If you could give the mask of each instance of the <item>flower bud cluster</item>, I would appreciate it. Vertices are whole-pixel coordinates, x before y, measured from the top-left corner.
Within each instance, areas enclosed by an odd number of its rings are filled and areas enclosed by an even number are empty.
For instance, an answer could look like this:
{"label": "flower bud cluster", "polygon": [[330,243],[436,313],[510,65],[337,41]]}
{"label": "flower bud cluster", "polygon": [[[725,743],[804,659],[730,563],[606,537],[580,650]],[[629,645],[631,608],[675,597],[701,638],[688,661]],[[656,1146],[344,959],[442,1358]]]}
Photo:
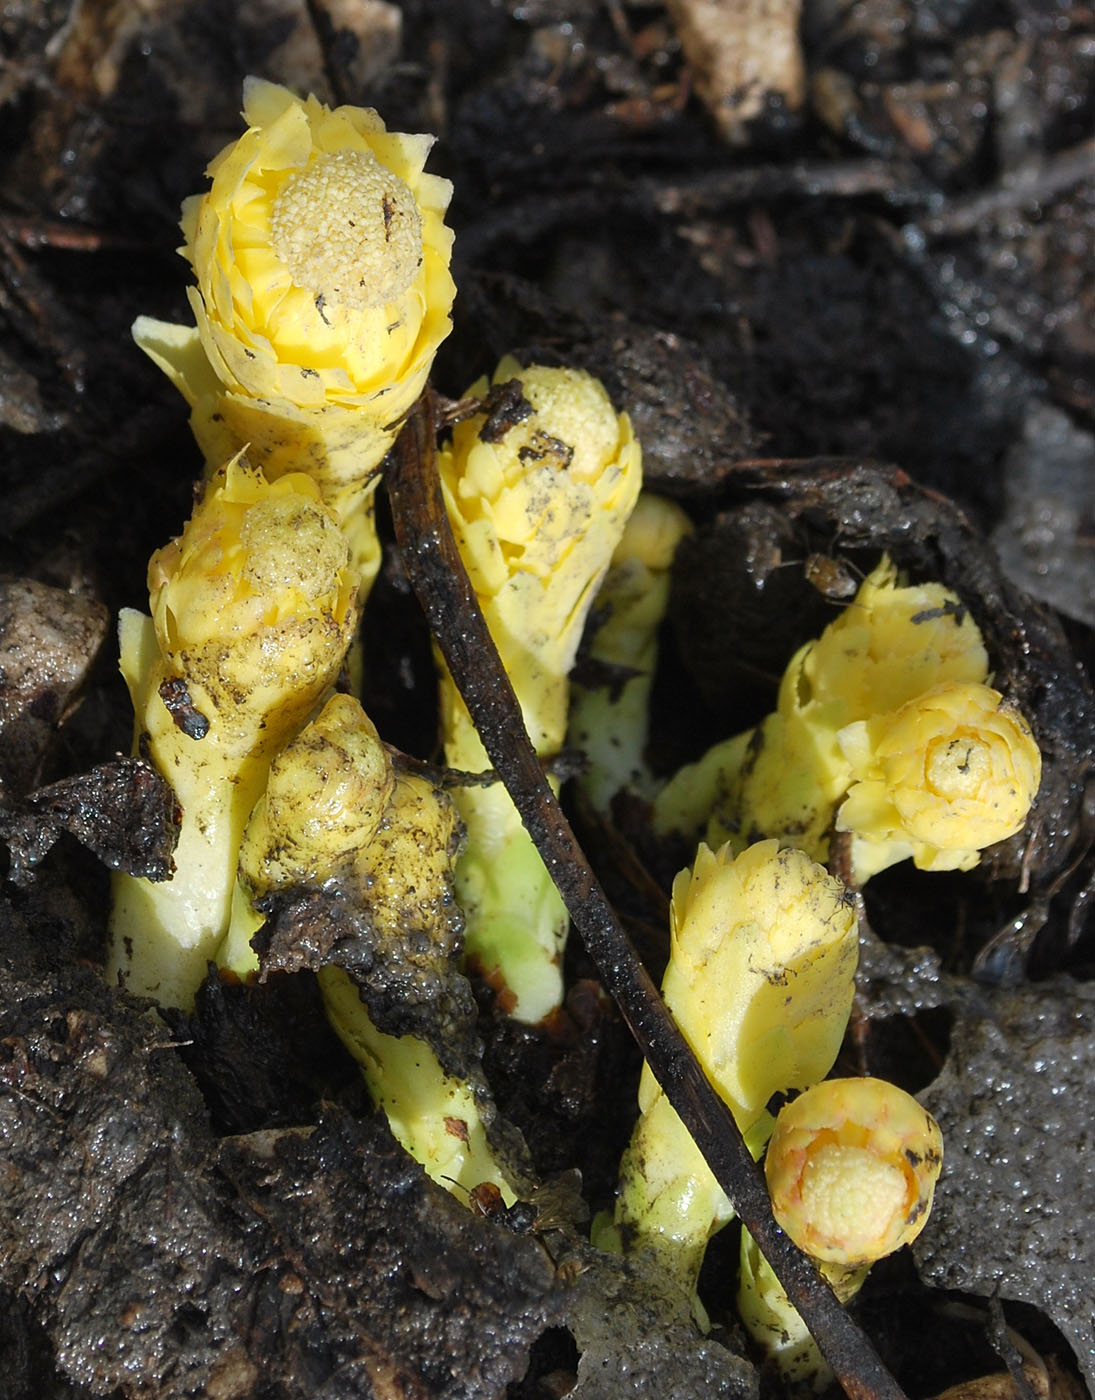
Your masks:
{"label": "flower bud cluster", "polygon": [[[187,1006],[226,930],[242,831],[276,755],[300,730],[335,682],[356,631],[359,607],[380,565],[373,506],[378,466],[427,378],[436,348],[449,331],[451,234],[443,222],[452,187],[423,170],[433,138],[389,133],[374,110],[345,106],[333,109],[268,82],[249,78],[244,89],[245,132],[209,164],[210,187],[183,206],[184,255],[193,267],[192,327],[138,318],[134,337],[185,396],[207,469],[203,494],[181,537],[154,555],[149,569],[151,623],[133,614],[122,623],[123,667],[135,704],[138,739],[174,787],[183,812],[176,878],[157,891],[140,882],[117,882],[109,974],[166,1003]],[[329,820],[338,827],[338,775],[322,793]],[[275,780],[271,816],[293,814],[293,802]],[[313,768],[332,755],[314,749]],[[323,825],[323,805],[307,819]]]}
{"label": "flower bud cluster", "polygon": [[372,514],[377,469],[408,410],[422,391],[438,346],[451,329],[449,317],[455,290],[449,270],[453,235],[442,221],[451,195],[450,183],[423,171],[432,137],[388,132],[375,110],[346,106],[330,109],[313,97],[302,100],[276,84],[252,78],[245,83],[243,115],[248,130],[210,162],[210,189],[183,203],[184,254],[197,280],[188,293],[195,325],[174,325],[140,316],[133,329],[137,342],[166,373],[191,405],[191,427],[211,468],[243,447],[270,479],[294,470],[312,474],[351,538],[363,593],[371,583],[380,560]]}
{"label": "flower bud cluster", "polygon": [[938,583],[906,585],[886,558],[860,586],[855,599],[816,641],[806,644],[791,660],[780,686],[776,710],[754,730],[725,742],[675,778],[657,799],[657,822],[662,828],[687,827],[706,803],[708,841],[731,840],[738,849],[766,835],[803,848],[818,860],[827,860],[831,830],[850,833],[851,869],[858,883],[906,857],[925,870],[967,869],[978,863],[981,850],[1020,831],[1036,795],[1041,775],[1040,754],[1025,718],[989,685],[988,657],[978,628],[958,597]]}

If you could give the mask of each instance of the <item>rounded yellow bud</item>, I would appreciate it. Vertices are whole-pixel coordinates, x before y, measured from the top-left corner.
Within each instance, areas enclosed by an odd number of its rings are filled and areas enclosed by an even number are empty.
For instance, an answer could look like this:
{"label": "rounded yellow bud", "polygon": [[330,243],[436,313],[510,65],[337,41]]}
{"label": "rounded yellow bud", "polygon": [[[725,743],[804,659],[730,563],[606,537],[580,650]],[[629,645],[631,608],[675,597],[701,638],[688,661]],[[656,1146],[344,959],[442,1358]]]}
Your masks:
{"label": "rounded yellow bud", "polygon": [[350,540],[362,601],[376,575],[381,555],[374,515],[379,466],[426,381],[438,346],[448,334],[455,288],[449,270],[453,236],[442,220],[452,193],[449,182],[423,172],[433,137],[388,132],[375,110],[347,106],[330,109],[312,97],[302,101],[285,88],[253,77],[244,83],[245,133],[210,162],[208,192],[184,201],[181,225],[197,285],[188,291],[196,325],[170,324],[142,316],[133,324],[134,339],[183,394],[191,408],[191,427],[210,471],[242,447],[269,479],[302,471],[314,478]]}
{"label": "rounded yellow bud", "polygon": [[281,86],[250,78],[244,89],[244,116],[249,129],[210,163],[211,189],[183,205],[184,254],[193,265],[198,286],[190,295],[203,347],[216,377],[229,390],[255,398],[282,400],[303,409],[374,406],[385,424],[398,422],[420,393],[438,344],[449,332],[454,287],[448,269],[453,235],[443,222],[452,186],[422,169],[433,138],[388,132],[375,111],[348,106],[331,109],[312,97],[302,101]]}
{"label": "rounded yellow bud", "polygon": [[613,572],[619,567],[638,566],[654,576],[666,573],[671,569],[680,541],[693,530],[692,523],[683,509],[672,500],[647,492],[641,492],[612,559]]}
{"label": "rounded yellow bud", "polygon": [[[355,866],[368,859],[372,847],[390,854],[398,785],[388,753],[357,699],[337,693],[329,698],[318,715],[282,748],[270,765],[264,792],[255,804],[239,847],[238,876],[228,933],[216,956],[219,964],[244,979],[260,968],[251,939],[263,919],[254,906],[267,892],[295,887],[320,887],[333,880],[353,905],[374,909],[383,901],[379,880],[371,872],[355,894]],[[429,883],[432,857],[425,843],[415,849],[411,876],[423,890]],[[387,879],[398,883],[398,877],[381,856],[377,862]]]}
{"label": "rounded yellow bud", "polygon": [[795,1243],[817,1261],[855,1268],[872,1263],[915,1239],[926,1222],[942,1163],[942,1138],[936,1122],[910,1095],[884,1080],[864,1078],[825,1081],[812,1087],[781,1110],[767,1152],[765,1171],[776,1220]]}
{"label": "rounded yellow bud", "polygon": [[846,728],[838,739],[852,766],[853,782],[837,816],[837,828],[853,832],[861,843],[905,843],[921,868],[942,869],[975,864],[979,851],[1020,831],[1037,792],[1041,775],[1041,755],[1025,718],[996,691],[985,685],[955,683],[936,687],[892,712]]}
{"label": "rounded yellow bud", "polygon": [[[317,718],[277,756],[271,766],[266,792],[266,817],[272,842],[297,852],[298,880],[304,881],[304,865],[325,869],[369,843],[376,835],[395,784],[391,761],[373,724],[355,698],[340,693],[330,698]],[[318,878],[314,870],[307,878]]]}
{"label": "rounded yellow bud", "polygon": [[248,732],[256,716],[275,706],[287,726],[286,708],[302,719],[337,672],[350,641],[356,617],[356,578],[349,564],[349,548],[334,514],[322,503],[316,486],[307,476],[291,474],[271,483],[238,456],[211,477],[181,536],[152,557],[149,567],[150,602],[157,639],[165,662],[203,692],[231,733],[234,715],[248,715]]}
{"label": "rounded yellow bud", "polygon": [[[522,399],[498,428],[482,413],[455,426],[451,444],[439,453],[439,471],[447,509],[458,546],[504,664],[511,677],[538,753],[553,754],[564,741],[566,717],[565,676],[572,666],[590,605],[634,506],[641,483],[641,452],[626,414],[617,414],[601,383],[585,371],[534,365],[525,368],[509,357],[500,363],[493,382],[520,381]],[[486,393],[484,380],[468,392]]]}
{"label": "rounded yellow bud", "polygon": [[[599,573],[606,567],[639,492],[641,469],[640,450],[626,413],[618,415],[601,383],[585,371],[535,365],[523,367],[507,356],[496,369],[493,384],[519,379],[524,405],[511,412],[503,429],[492,428],[483,414],[455,426],[451,446],[440,452],[439,467],[449,513],[476,592],[488,596],[499,592],[513,575],[528,574],[546,583],[558,577],[572,556],[595,544]],[[589,571],[566,570],[580,593],[589,587]],[[575,602],[571,593],[559,610],[559,621],[564,623]],[[488,387],[484,379],[468,392],[485,393]]]}

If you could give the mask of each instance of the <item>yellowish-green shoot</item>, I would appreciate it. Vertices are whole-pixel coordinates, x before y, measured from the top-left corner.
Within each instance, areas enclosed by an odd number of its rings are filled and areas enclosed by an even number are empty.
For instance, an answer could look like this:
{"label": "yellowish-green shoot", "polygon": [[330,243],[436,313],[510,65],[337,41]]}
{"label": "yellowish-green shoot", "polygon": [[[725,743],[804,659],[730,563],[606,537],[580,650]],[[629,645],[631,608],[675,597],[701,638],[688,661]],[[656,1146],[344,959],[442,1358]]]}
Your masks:
{"label": "yellowish-green shoot", "polygon": [[181,537],[153,556],[148,569],[152,618],[126,609],[120,619],[121,665],[135,710],[135,750],[151,759],[171,785],[183,811],[174,878],[162,884],[122,875],[115,878],[107,977],[164,1005],[188,1008],[227,929],[240,843],[248,816],[264,787],[272,758],[303,724],[337,677],[355,628],[357,583],[340,525],[309,478],[295,473],[270,484],[239,455],[210,477]]}
{"label": "yellowish-green shoot", "polygon": [[341,968],[329,966],[318,973],[329,1021],[350,1053],[358,1063],[376,1104],[384,1111],[394,1135],[432,1179],[466,1202],[473,1188],[486,1182],[498,1186],[506,1205],[513,1205],[518,1195],[490,1145],[481,1110],[481,1100],[467,1081],[445,1073],[432,1047],[414,1035],[394,1036],[381,1032],[370,1017],[353,982]]}
{"label": "yellowish-green shoot", "polygon": [[[367,917],[381,954],[414,929],[428,933],[456,917],[452,897],[452,864],[458,844],[457,820],[451,802],[421,777],[395,772],[388,753],[357,700],[337,694],[271,765],[266,791],[256,805],[242,842],[231,928],[219,957],[221,967],[245,978],[258,970],[258,959],[250,941],[264,921],[254,904],[275,891],[323,887],[336,892],[351,915]],[[353,981],[339,966],[320,967],[318,977],[330,1022],[355,1060],[397,1138],[434,1179],[466,1200],[468,1191],[484,1181],[496,1184],[509,1205],[516,1195],[489,1145],[483,1115],[485,1090],[444,1070],[433,1047],[416,1035],[388,1035],[377,1028]]]}
{"label": "yellowish-green shoot", "polygon": [[610,675],[599,683],[572,682],[568,744],[582,752],[588,764],[578,783],[596,810],[607,815],[616,792],[624,791],[650,796],[656,786],[645,759],[651,689],[658,656],[658,633],[668,605],[671,567],[678,543],[692,528],[686,513],[672,501],[643,491],[628,522],[594,604],[587,636],[589,660],[609,668],[619,668],[619,680]]}
{"label": "yellowish-green shoot", "polygon": [[[495,644],[514,687],[528,732],[539,756],[549,760],[562,747],[567,726],[568,680],[589,609],[639,492],[642,456],[626,415],[617,415],[600,383],[582,371],[519,365],[504,359],[493,381],[520,380],[525,408],[511,411],[501,428],[482,414],[456,425],[451,443],[438,456],[442,490],[456,540]],[[555,1010],[562,1001],[561,959],[569,922],[564,906],[505,789],[499,784],[461,789],[455,799],[467,829],[467,846],[457,868],[458,895],[467,917],[467,953],[499,991],[500,1004],[521,1020],[535,1023]],[[441,686],[442,729],[447,763],[457,769],[482,773],[490,764],[458,691],[443,667]],[[485,380],[468,391],[479,396],[488,390]]]}
{"label": "yellowish-green shoot", "polygon": [[[841,1301],[848,1301],[861,1287],[873,1263],[916,1239],[927,1220],[942,1163],[942,1138],[936,1122],[912,1097],[887,1081],[864,1078],[826,1081],[815,1085],[781,1110],[768,1149],[765,1168],[776,1221],[802,1250],[811,1256]],[[742,1320],[788,1381],[823,1389],[833,1377],[811,1336],[749,1234],[743,1231],[738,1303]]]}
{"label": "yellowish-green shoot", "polygon": [[[772,839],[749,848],[736,858],[728,845],[714,853],[701,844],[693,868],[677,876],[672,895],[670,961],[662,984],[665,1001],[704,1069],[731,1110],[754,1155],[759,1156],[773,1124],[767,1107],[774,1094],[810,1085],[828,1073],[838,1053],[851,1008],[858,951],[856,918],[840,884],[799,850],[782,848]],[[693,1292],[709,1237],[732,1217],[732,1207],[650,1069],[644,1066],[639,1095],[641,1115],[621,1165],[615,1221],[616,1241],[627,1251],[650,1249],[689,1294]]]}
{"label": "yellowish-green shoot", "polygon": [[1024,718],[988,685],[988,657],[978,628],[957,596],[939,584],[905,585],[886,558],[859,588],[855,599],[815,642],[806,644],[792,659],[781,682],[776,709],[754,730],[725,741],[676,775],[655,800],[655,826],[691,836],[704,829],[709,842],[731,841],[736,849],[770,836],[826,861],[833,828],[851,834],[851,869],[857,884],[906,857],[923,869],[968,869],[979,861],[981,849],[1020,830],[1039,786],[1040,756]]}

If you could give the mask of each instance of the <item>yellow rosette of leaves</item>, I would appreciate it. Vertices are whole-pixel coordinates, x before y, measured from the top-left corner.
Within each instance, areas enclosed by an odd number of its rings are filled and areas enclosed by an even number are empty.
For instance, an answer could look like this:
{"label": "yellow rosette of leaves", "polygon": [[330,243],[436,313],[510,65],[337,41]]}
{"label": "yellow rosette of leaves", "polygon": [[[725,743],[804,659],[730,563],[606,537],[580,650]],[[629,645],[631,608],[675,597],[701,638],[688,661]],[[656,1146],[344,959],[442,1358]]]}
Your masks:
{"label": "yellow rosette of leaves", "polygon": [[433,137],[388,132],[375,110],[348,106],[329,108],[313,97],[301,100],[283,87],[251,77],[244,86],[245,133],[210,162],[211,188],[183,204],[184,255],[194,268],[197,285],[188,291],[197,326],[171,325],[141,316],[133,327],[136,341],[169,376],[190,404],[192,429],[209,463],[218,463],[243,446],[271,480],[290,470],[311,474],[351,536],[364,593],[374,578],[380,558],[372,517],[377,468],[425,383],[437,348],[451,328],[449,316],[455,290],[449,271],[453,235],[442,221],[452,192],[450,182],[423,172]]}
{"label": "yellow rosette of leaves", "polygon": [[[441,486],[456,541],[538,755],[550,759],[565,742],[568,708],[568,680],[588,612],[639,493],[642,455],[626,414],[617,414],[600,382],[581,370],[521,365],[509,358],[500,364],[493,383],[519,379],[523,398],[498,429],[484,413],[456,425],[451,444],[438,454]],[[560,1005],[562,997],[561,959],[569,922],[565,907],[501,783],[458,790],[454,796],[468,832],[467,847],[457,866],[457,892],[467,917],[467,951],[500,990],[502,1004],[522,1021],[537,1022]],[[457,769],[481,773],[490,763],[452,678],[442,670],[441,711],[446,763]],[[468,392],[482,396],[488,387],[484,380]]]}
{"label": "yellow rosette of leaves", "polygon": [[[765,1168],[775,1218],[785,1233],[812,1258],[841,1301],[847,1301],[860,1289],[872,1264],[914,1240],[926,1224],[942,1164],[943,1144],[937,1123],[909,1094],[882,1079],[862,1078],[826,1081],[813,1086],[781,1110],[768,1147]],[[824,1388],[833,1375],[749,1233],[743,1231],[738,1305],[743,1321],[788,1379]]]}
{"label": "yellow rosette of leaves", "polygon": [[[751,847],[736,858],[729,844],[715,853],[701,844],[693,868],[682,872],[674,882],[671,909],[671,953],[662,988],[668,1007],[757,1157],[773,1125],[766,1107],[774,1094],[812,1084],[830,1071],[838,1053],[852,1005],[859,942],[854,910],[840,883],[802,853],[770,840]],[[689,1292],[694,1291],[708,1238],[732,1217],[732,1207],[650,1069],[644,1066],[639,1093],[641,1115],[621,1164],[615,1222],[617,1239],[625,1250],[650,1249]]]}
{"label": "yellow rosette of leaves", "polygon": [[937,686],[892,712],[845,728],[838,737],[854,778],[835,819],[838,829],[852,833],[852,864],[861,881],[907,856],[924,870],[968,869],[977,864],[982,850],[1021,830],[1037,792],[1041,775],[1041,756],[1024,716],[990,686],[966,683]]}
{"label": "yellow rosette of leaves", "polygon": [[136,749],[152,759],[174,790],[183,812],[174,879],[160,884],[129,876],[116,876],[107,977],[167,1005],[188,1007],[228,926],[240,840],[250,811],[263,790],[271,759],[307,720],[309,713],[336,680],[356,625],[356,581],[345,536],[310,478],[294,473],[271,483],[238,456],[210,477],[181,537],[153,555],[148,569],[152,618],[124,609],[120,620],[121,666],[135,710]]}

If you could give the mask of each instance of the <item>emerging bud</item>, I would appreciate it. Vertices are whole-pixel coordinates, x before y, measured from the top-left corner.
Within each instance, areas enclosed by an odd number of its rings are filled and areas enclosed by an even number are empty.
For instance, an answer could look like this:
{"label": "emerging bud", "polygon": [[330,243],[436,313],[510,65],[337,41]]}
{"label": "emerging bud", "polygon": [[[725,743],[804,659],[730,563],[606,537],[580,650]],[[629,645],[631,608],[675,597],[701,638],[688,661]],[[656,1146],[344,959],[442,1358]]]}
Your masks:
{"label": "emerging bud", "polygon": [[397,772],[371,721],[355,698],[339,693],[329,699],[317,717],[280,751],[271,765],[265,792],[254,806],[240,847],[239,878],[228,937],[218,952],[217,963],[244,979],[259,969],[251,938],[263,921],[253,903],[271,890],[336,884],[346,907],[366,915],[371,935],[391,950],[412,948],[414,957],[456,956],[463,918],[452,896],[452,868],[460,842],[459,822],[450,798],[414,772]]}
{"label": "emerging bud", "polygon": [[[512,678],[538,752],[551,754],[561,745],[565,731],[565,678],[573,663],[589,607],[637,498],[641,482],[641,452],[626,414],[617,415],[601,383],[583,370],[521,365],[505,358],[494,375],[495,385],[518,378],[523,402],[502,431],[489,430],[485,414],[456,425],[451,446],[440,451],[439,469],[445,501],[460,551],[506,669]],[[468,392],[486,393],[485,380]],[[538,692],[552,692],[549,703],[539,700]]]}
{"label": "emerging bud", "polygon": [[861,584],[853,601],[827,626],[819,638],[800,649],[788,667],[781,685],[778,707],[785,715],[798,714],[830,730],[898,707],[928,689],[948,681],[984,682],[988,674],[988,658],[978,626],[961,600],[941,583],[903,584],[893,562],[886,556]]}
{"label": "emerging bud", "polygon": [[[817,1084],[781,1110],[768,1150],[765,1167],[775,1218],[792,1240],[816,1261],[820,1273],[843,1303],[849,1301],[864,1283],[872,1263],[915,1239],[926,1223],[943,1158],[939,1127],[911,1096],[886,1081],[864,1078],[828,1081]],[[797,1389],[823,1390],[833,1380],[832,1371],[768,1263],[747,1231],[742,1231],[738,1305],[742,1321],[785,1379]]]}
{"label": "emerging bud", "polygon": [[853,864],[864,877],[911,853],[918,867],[931,870],[966,869],[977,863],[981,850],[1018,832],[1024,824],[1041,780],[1041,756],[1025,718],[987,685],[953,683],[934,688],[891,713],[845,728],[838,739],[851,765],[854,780],[837,815],[837,828],[854,833]]}
{"label": "emerging bud", "polygon": [[375,110],[348,106],[330,109],[313,97],[301,100],[283,87],[253,77],[245,82],[243,114],[249,128],[210,163],[211,188],[183,203],[184,255],[193,266],[197,285],[188,292],[197,326],[172,325],[141,316],[132,328],[136,341],[165,372],[191,405],[191,426],[208,463],[216,464],[243,447],[271,480],[287,472],[308,471],[350,535],[363,595],[380,565],[372,511],[377,468],[427,379],[437,347],[448,334],[455,288],[449,270],[453,236],[443,221],[452,190],[448,181],[423,172],[432,137],[388,132]]}
{"label": "emerging bud", "polygon": [[[674,881],[671,906],[671,955],[662,986],[667,1005],[745,1132],[757,1121],[774,1092],[804,1087],[827,1073],[835,1060],[850,1012],[858,948],[854,905],[844,897],[843,886],[798,849],[783,848],[772,839],[752,846],[735,858],[727,845],[716,853],[701,844],[691,871],[683,871]],[[639,1093],[641,1107],[655,1086],[648,1072]]]}
{"label": "emerging bud", "polygon": [[[459,841],[458,822],[449,798],[416,773],[396,773],[372,723],[354,698],[338,693],[272,763],[266,790],[253,809],[243,837],[229,931],[216,956],[220,967],[246,979],[260,970],[253,938],[265,920],[258,906],[274,890],[337,892],[342,917],[364,929],[373,945],[370,959],[359,954],[358,969],[373,991],[369,1005],[399,1025],[399,1033],[382,1032],[348,972],[336,964],[321,965],[316,972],[332,1026],[356,1061],[396,1137],[436,1181],[466,1199],[476,1184],[490,1181],[510,1204],[516,1196],[503,1164],[496,1158],[486,1130],[495,1113],[474,1051],[474,999],[454,987],[453,962],[459,948],[460,914],[452,897],[452,867]],[[311,966],[318,953],[314,945],[304,955]]]}
{"label": "emerging bud", "polygon": [[781,1110],[768,1148],[765,1169],[776,1220],[799,1247],[819,1261],[854,1268],[872,1263],[914,1240],[926,1224],[942,1163],[942,1138],[936,1122],[910,1095],[884,1080],[860,1078],[825,1081],[811,1088]]}
{"label": "emerging bud", "polygon": [[[641,488],[641,453],[626,414],[617,415],[601,383],[584,371],[521,365],[505,358],[496,370],[495,385],[518,379],[503,412],[477,415],[455,426],[451,445],[438,454],[441,486],[454,535],[492,637],[515,692],[529,736],[541,757],[557,754],[566,736],[569,678],[590,606]],[[459,899],[467,915],[467,951],[497,988],[503,1008],[532,1023],[558,1008],[562,998],[561,961],[570,917],[503,786],[487,788],[459,790],[454,797],[469,837],[457,873]],[[491,765],[449,673],[443,670],[440,701],[446,761],[452,767],[478,773]],[[489,389],[485,379],[468,392],[480,396]]]}
{"label": "emerging bud", "polygon": [[256,885],[319,884],[376,836],[395,785],[390,759],[372,723],[352,696],[332,695],[319,715],[273,761],[263,799],[265,823],[252,817],[241,851],[240,871]]}
{"label": "emerging bud", "polygon": [[939,584],[900,585],[895,567],[885,557],[840,616],[794,656],[782,680],[776,709],[753,730],[720,743],[667,784],[655,801],[655,828],[689,834],[707,819],[707,842],[732,841],[737,849],[768,835],[803,849],[814,859],[828,860],[830,831],[851,832],[851,871],[858,884],[906,857],[926,871],[968,869],[977,864],[981,850],[1021,830],[1041,782],[1041,757],[1024,717],[988,685],[988,658],[979,630],[958,597]]}
{"label": "emerging bud", "polygon": [[852,775],[837,736],[847,726],[893,710],[927,690],[946,682],[984,682],[988,675],[988,658],[978,627],[958,597],[940,583],[903,584],[891,559],[886,556],[861,584],[853,601],[828,625],[816,641],[806,644],[790,661],[781,683],[776,712],[759,731],[755,754],[749,761],[740,799],[748,833],[779,835],[821,860],[827,859],[828,833],[834,808],[846,791]]}
{"label": "emerging bud", "polygon": [[228,926],[244,824],[265,786],[272,758],[296,733],[337,678],[356,624],[356,574],[349,564],[349,545],[310,477],[292,473],[271,484],[239,455],[211,475],[180,537],[154,555],[148,568],[152,619],[126,609],[120,618],[121,664],[135,708],[136,748],[149,756],[172,785],[183,812],[174,879],[159,885],[125,876],[116,877],[108,976],[166,1005],[188,1007]]}
{"label": "emerging bud", "polygon": [[[354,631],[356,585],[346,540],[311,479],[296,473],[270,484],[238,455],[210,479],[182,535],[152,556],[149,567],[150,605],[163,662],[185,677],[192,691],[199,688],[221,722],[223,742],[230,747],[239,731],[249,751],[273,748],[275,734],[285,735],[301,722],[337,672]],[[266,735],[258,732],[276,711],[277,721]]]}

